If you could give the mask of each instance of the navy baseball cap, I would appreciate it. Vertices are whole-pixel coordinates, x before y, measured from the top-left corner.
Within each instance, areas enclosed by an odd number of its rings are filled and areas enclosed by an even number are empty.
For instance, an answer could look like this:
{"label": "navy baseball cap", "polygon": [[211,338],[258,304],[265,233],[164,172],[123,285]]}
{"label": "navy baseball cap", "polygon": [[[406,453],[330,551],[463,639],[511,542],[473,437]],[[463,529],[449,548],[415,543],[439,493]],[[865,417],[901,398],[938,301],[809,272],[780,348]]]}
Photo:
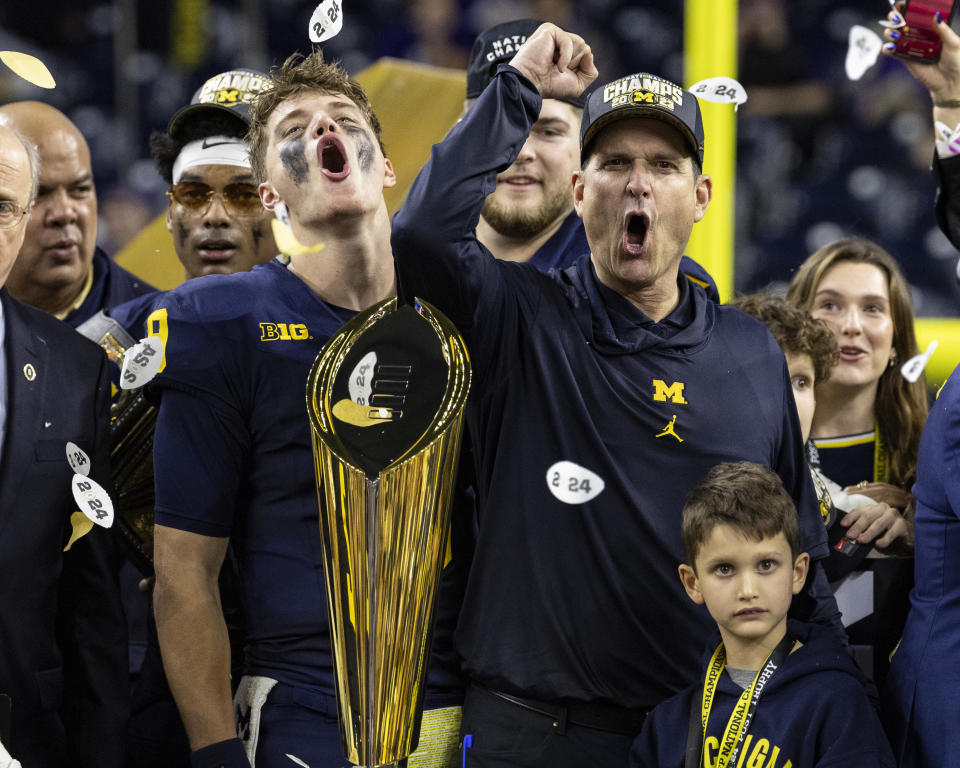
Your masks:
{"label": "navy baseball cap", "polygon": [[246,130],[250,122],[250,113],[252,103],[259,93],[272,87],[272,82],[267,74],[249,69],[236,69],[215,75],[207,80],[193,95],[190,104],[176,112],[171,119],[168,126],[168,132],[173,139],[178,139],[178,134],[193,116],[211,111],[220,111],[236,117],[242,130]]}
{"label": "navy baseball cap", "polygon": [[585,158],[590,143],[604,127],[617,120],[632,117],[645,117],[661,120],[673,126],[683,135],[699,165],[702,169],[704,152],[704,131],[699,103],[695,96],[672,82],[648,73],[638,73],[622,77],[592,91],[585,107],[581,124],[581,162]]}
{"label": "navy baseball cap", "polygon": [[[466,96],[468,99],[477,98],[494,77],[500,64],[509,62],[529,36],[544,22],[532,19],[518,19],[494,26],[482,32],[474,42],[468,63]],[[563,99],[577,108],[584,108],[585,96]]]}

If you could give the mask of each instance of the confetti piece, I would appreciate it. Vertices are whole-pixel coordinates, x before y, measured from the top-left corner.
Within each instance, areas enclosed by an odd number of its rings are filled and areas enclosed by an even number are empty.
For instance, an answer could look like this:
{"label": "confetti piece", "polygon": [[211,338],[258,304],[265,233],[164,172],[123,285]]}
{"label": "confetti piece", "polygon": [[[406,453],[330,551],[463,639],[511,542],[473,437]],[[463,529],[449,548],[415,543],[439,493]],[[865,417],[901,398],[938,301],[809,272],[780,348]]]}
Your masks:
{"label": "confetti piece", "polygon": [[849,45],[845,61],[845,68],[848,78],[853,81],[859,80],[876,62],[879,56],[883,43],[882,39],[874,32],[868,28],[855,24],[849,31]]}
{"label": "confetti piece", "polygon": [[130,347],[124,354],[120,385],[122,389],[135,389],[148,383],[158,373],[163,357],[163,341],[158,337],[152,336],[144,339]]}
{"label": "confetti piece", "polygon": [[325,243],[319,243],[313,246],[306,246],[300,243],[289,226],[282,223],[278,218],[272,220],[271,225],[276,245],[279,251],[289,256],[296,256],[306,254],[319,252],[325,247]]}
{"label": "confetti piece", "polygon": [[73,442],[67,442],[65,447],[67,460],[72,470],[76,473],[86,476],[90,474],[90,460],[88,455]]}
{"label": "confetti piece", "polygon": [[695,83],[689,89],[698,99],[716,103],[726,104],[733,103],[736,110],[740,104],[747,102],[748,97],[745,89],[737,80],[727,77],[713,77]]}
{"label": "confetti piece", "polygon": [[909,382],[913,383],[917,381],[925,368],[926,364],[932,356],[938,345],[938,340],[935,339],[930,342],[925,352],[910,359],[901,367],[901,375]]}
{"label": "confetti piece", "polygon": [[70,520],[72,527],[72,532],[69,540],[63,551],[69,551],[73,544],[93,529],[94,525],[93,521],[79,511],[72,512]]}
{"label": "confetti piece", "polygon": [[9,51],[1,51],[0,60],[5,64],[16,74],[32,84],[42,88],[50,89],[54,88],[56,84],[53,77],[43,62],[33,56],[19,52]]}
{"label": "confetti piece", "polygon": [[114,518],[113,503],[105,489],[92,479],[75,473],[72,482],[72,490],[74,499],[83,514],[94,523],[103,527],[108,528],[112,526]]}
{"label": "confetti piece", "polygon": [[343,23],[343,17],[341,4],[342,0],[323,0],[314,11],[310,19],[308,32],[310,41],[317,43],[333,38],[341,31]]}

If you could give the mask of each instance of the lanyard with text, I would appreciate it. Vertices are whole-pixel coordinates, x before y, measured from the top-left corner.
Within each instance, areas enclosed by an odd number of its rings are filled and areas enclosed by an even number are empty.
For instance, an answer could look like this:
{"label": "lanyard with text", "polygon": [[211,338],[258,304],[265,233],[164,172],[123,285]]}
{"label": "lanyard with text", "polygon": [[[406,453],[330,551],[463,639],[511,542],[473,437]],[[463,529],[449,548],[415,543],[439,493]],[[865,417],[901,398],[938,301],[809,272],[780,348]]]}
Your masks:
{"label": "lanyard with text", "polygon": [[[761,667],[750,686],[743,691],[732,712],[722,736],[714,768],[725,768],[729,765],[736,765],[736,758],[750,727],[762,691],[773,675],[780,667],[789,654],[794,642],[788,635],[783,638]],[[701,766],[702,764],[702,750],[714,697],[720,676],[726,665],[726,654],[722,642],[713,654],[705,676],[701,705]]]}
{"label": "lanyard with text", "polygon": [[875,424],[875,436],[874,467],[873,478],[874,482],[889,482],[889,456],[879,428],[879,424]]}

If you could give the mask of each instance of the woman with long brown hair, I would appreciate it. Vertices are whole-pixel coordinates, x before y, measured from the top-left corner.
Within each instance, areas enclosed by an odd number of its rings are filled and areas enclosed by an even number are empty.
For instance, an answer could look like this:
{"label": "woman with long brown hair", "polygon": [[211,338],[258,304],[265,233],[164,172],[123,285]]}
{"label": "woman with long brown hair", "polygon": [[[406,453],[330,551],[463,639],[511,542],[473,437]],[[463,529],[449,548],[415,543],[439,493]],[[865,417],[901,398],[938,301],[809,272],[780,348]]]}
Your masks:
{"label": "woman with long brown hair", "polygon": [[[911,383],[900,372],[902,364],[918,353],[908,286],[895,260],[880,245],[861,238],[846,238],[826,245],[808,257],[792,279],[786,298],[826,322],[837,338],[841,356],[828,381],[819,387],[811,435],[820,471],[848,492],[874,500],[847,513],[840,521],[842,533],[831,556],[835,573],[844,573],[843,560],[855,565],[855,570],[873,574],[873,614],[847,627],[853,646],[863,645],[861,661],[879,685],[888,667],[888,659],[903,629],[912,577],[913,498],[908,491],[915,478],[918,444],[928,410],[924,376]],[[900,555],[899,559],[884,560],[884,555]]]}

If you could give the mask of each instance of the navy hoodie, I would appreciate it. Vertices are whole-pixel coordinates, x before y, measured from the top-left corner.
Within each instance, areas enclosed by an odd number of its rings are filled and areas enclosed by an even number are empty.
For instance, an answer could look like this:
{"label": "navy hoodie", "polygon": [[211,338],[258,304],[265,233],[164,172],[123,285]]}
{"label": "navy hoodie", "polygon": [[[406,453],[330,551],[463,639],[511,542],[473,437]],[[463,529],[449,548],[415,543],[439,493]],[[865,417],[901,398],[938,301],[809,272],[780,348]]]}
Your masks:
{"label": "navy hoodie", "polygon": [[[484,199],[495,186],[497,172],[513,162],[540,110],[540,95],[510,67],[501,70],[465,117],[435,149],[394,221],[393,239],[402,295],[422,297],[452,318],[464,335],[473,361],[474,383],[467,414],[477,468],[479,535],[455,640],[469,676],[488,687],[535,699],[603,702],[631,708],[649,708],[693,682],[698,666],[701,639],[712,631],[711,617],[685,597],[675,567],[683,559],[679,518],[687,491],[716,463],[748,459],[776,469],[798,506],[805,550],[815,559],[826,556],[826,537],[804,455],[784,357],[763,324],[739,311],[712,303],[704,292],[680,278],[678,306],[657,324],[599,281],[587,254],[563,271],[540,272],[532,265],[498,261],[476,240],[475,229]],[[836,622],[836,606],[818,565],[811,586],[818,621]]]}
{"label": "navy hoodie", "polygon": [[[789,621],[787,634],[804,644],[792,653],[764,687],[756,712],[734,768],[876,768],[896,765],[875,711],[865,694],[863,677],[848,654],[831,633],[815,625]],[[703,677],[721,637],[717,631],[704,654],[700,682],[659,705],[647,718],[642,731],[631,748],[629,768],[683,768],[693,698],[701,699]],[[743,691],[725,672],[720,676],[704,742],[703,765],[710,766],[716,761],[718,745],[732,711]]]}

